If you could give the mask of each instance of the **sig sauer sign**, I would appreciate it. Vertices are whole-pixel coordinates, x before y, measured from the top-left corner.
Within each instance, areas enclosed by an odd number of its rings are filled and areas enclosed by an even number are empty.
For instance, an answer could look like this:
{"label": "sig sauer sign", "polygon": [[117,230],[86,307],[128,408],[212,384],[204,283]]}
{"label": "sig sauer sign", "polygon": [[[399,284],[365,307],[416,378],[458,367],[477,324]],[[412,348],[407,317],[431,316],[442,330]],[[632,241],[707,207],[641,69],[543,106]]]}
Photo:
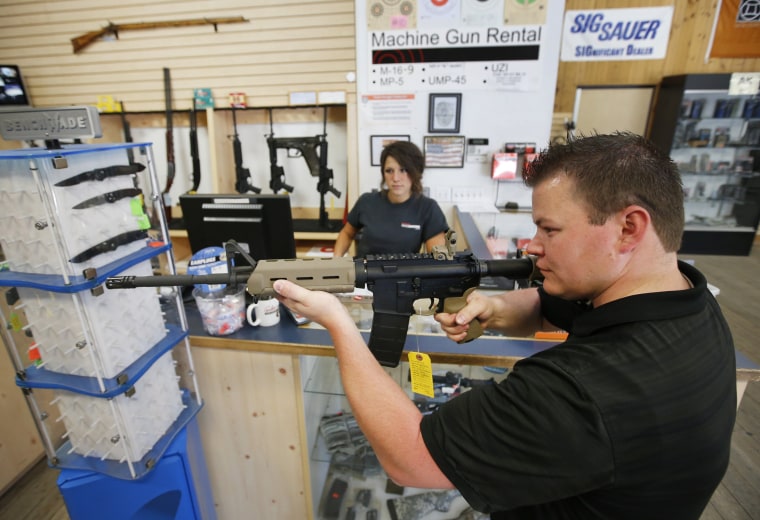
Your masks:
{"label": "sig sauer sign", "polygon": [[573,11],[566,11],[562,40],[561,61],[598,61],[621,60],[663,59],[666,53],[670,34],[673,6],[647,8],[631,8]]}

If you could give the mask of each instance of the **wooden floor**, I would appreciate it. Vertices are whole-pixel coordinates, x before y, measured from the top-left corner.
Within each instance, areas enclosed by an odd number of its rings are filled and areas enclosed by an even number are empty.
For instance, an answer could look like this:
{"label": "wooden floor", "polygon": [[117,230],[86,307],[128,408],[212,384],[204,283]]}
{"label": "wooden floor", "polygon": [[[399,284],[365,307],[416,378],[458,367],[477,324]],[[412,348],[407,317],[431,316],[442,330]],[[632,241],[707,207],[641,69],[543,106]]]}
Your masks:
{"label": "wooden floor", "polygon": [[[730,468],[703,515],[701,520],[745,520],[760,519],[760,382],[749,383],[739,410],[733,436]],[[760,244],[756,244],[750,257],[706,256],[692,255],[683,258],[693,259],[697,267],[704,272],[710,282],[720,289],[719,300],[733,333],[736,347],[754,362],[760,364]],[[45,460],[41,461],[0,498],[0,520],[69,520],[65,507],[56,485],[57,471],[48,468]]]}
{"label": "wooden floor", "polygon": [[[760,382],[753,382],[748,385],[739,409],[733,435],[730,466],[727,473],[702,516],[702,520],[743,520],[760,519]],[[720,291],[717,298],[730,325],[737,349],[755,363],[760,364],[760,244],[756,239],[752,254],[748,257],[690,256],[695,264]]]}

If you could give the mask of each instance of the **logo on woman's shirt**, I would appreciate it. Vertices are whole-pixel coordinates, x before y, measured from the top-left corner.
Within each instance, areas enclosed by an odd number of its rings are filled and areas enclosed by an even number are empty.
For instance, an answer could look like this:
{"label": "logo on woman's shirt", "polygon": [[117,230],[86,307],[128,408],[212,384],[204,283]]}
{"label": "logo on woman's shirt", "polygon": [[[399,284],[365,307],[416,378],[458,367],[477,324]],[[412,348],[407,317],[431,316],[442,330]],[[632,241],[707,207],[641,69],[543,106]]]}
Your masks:
{"label": "logo on woman's shirt", "polygon": [[418,230],[422,229],[421,228],[421,226],[417,224],[413,224],[405,222],[402,222],[401,225],[402,228]]}

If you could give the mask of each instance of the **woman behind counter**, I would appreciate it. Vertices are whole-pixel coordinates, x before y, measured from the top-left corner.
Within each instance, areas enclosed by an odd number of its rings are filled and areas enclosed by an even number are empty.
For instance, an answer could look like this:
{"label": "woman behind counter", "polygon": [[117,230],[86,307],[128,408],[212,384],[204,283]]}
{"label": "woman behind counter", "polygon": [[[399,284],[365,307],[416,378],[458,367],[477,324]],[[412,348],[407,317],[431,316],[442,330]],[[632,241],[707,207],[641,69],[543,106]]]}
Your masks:
{"label": "woman behind counter", "polygon": [[334,256],[339,257],[347,252],[353,240],[357,239],[356,256],[363,257],[369,254],[408,253],[418,253],[424,243],[426,252],[430,252],[435,245],[445,245],[445,236],[448,226],[444,215],[436,201],[422,194],[422,176],[424,168],[424,156],[418,147],[411,142],[397,141],[386,146],[381,153],[381,190],[362,194],[347,216],[347,221],[334,244]]}

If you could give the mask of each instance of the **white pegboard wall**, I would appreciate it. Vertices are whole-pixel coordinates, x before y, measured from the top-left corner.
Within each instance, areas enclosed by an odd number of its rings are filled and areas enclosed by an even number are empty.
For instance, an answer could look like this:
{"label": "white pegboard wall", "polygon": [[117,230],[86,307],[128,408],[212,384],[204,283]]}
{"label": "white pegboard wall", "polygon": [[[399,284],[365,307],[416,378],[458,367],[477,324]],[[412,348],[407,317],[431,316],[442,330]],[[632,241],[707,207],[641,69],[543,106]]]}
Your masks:
{"label": "white pegboard wall", "polygon": [[494,198],[493,187],[454,186],[451,189],[451,201],[455,203],[475,203],[484,202],[493,203]]}
{"label": "white pegboard wall", "polygon": [[450,202],[452,199],[452,191],[451,187],[445,186],[429,186],[429,196],[433,199],[440,203],[445,202]]}

